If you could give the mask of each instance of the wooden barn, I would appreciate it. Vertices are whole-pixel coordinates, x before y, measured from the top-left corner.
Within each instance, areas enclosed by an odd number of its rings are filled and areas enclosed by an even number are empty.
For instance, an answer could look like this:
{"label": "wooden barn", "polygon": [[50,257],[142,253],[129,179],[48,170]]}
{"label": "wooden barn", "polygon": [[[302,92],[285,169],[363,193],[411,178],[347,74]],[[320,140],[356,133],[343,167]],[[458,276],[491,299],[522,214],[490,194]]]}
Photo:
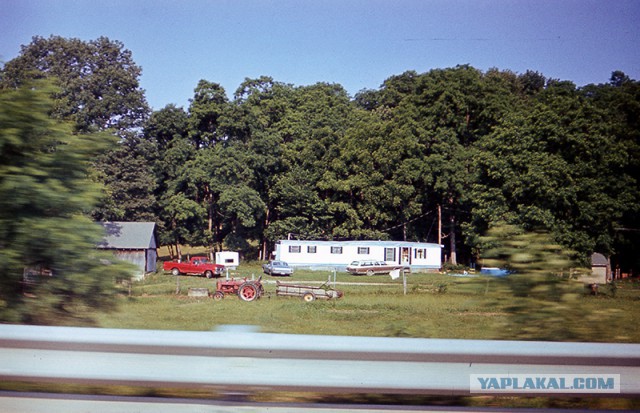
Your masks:
{"label": "wooden barn", "polygon": [[111,250],[116,256],[124,261],[130,262],[137,266],[138,270],[135,275],[135,279],[142,279],[146,273],[152,272],[156,272],[157,252],[157,245],[154,222],[102,222],[101,224],[105,231],[105,236],[102,242],[98,243],[98,249]]}

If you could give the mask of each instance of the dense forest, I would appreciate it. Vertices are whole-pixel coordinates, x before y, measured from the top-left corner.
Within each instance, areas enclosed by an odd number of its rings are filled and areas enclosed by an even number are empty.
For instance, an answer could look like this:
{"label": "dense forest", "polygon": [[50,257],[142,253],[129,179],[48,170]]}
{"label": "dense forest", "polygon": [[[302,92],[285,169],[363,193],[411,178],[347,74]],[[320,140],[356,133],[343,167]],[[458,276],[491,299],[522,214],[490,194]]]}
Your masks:
{"label": "dense forest", "polygon": [[378,89],[362,90],[353,97],[334,82],[297,87],[265,76],[246,80],[231,94],[213,80],[199,80],[187,109],[171,104],[152,112],[138,83],[142,71],[123,44],[103,37],[89,42],[55,36],[48,38],[36,37],[0,70],[0,94],[8,94],[23,86],[32,87],[43,77],[53,83],[50,117],[70,123],[77,137],[89,134],[116,135],[119,141],[93,159],[91,179],[105,188],[98,206],[87,212],[94,220],[155,221],[159,228],[159,242],[179,254],[179,245],[197,245],[241,251],[245,258],[265,259],[278,239],[381,239],[442,242],[447,261],[467,265],[476,262],[483,248],[482,237],[493,224],[506,223],[531,231],[545,231],[585,263],[592,252],[602,252],[624,271],[640,268],[637,246],[640,239],[640,83],[617,70],[603,83],[578,87],[569,80],[550,79],[533,70],[520,74],[494,68],[484,72],[468,65],[419,72],[409,71],[388,77]]}

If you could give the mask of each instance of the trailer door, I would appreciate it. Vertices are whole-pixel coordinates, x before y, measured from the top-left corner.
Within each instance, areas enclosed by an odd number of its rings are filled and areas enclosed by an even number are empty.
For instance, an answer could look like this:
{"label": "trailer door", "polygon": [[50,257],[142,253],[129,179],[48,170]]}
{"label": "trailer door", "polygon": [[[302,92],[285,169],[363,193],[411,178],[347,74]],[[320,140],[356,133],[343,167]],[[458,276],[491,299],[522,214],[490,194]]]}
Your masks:
{"label": "trailer door", "polygon": [[410,265],[411,263],[411,248],[409,247],[401,247],[401,255],[400,253],[401,259],[400,264],[403,265]]}

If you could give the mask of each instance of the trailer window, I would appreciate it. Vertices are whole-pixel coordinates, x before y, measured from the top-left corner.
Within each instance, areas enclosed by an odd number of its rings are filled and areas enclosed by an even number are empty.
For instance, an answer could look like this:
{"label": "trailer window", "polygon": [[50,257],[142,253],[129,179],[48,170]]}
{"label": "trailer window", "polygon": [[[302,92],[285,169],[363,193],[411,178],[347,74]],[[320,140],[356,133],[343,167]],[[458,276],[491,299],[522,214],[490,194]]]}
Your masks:
{"label": "trailer window", "polygon": [[317,253],[317,246],[308,246],[307,249],[307,253]]}
{"label": "trailer window", "polygon": [[371,252],[370,251],[369,247],[358,247],[358,254],[361,255],[367,255]]}
{"label": "trailer window", "polygon": [[421,249],[417,248],[416,250],[415,248],[414,258],[419,259],[426,259],[427,257],[427,250],[425,249]]}
{"label": "trailer window", "polygon": [[301,246],[298,246],[293,245],[289,246],[289,252],[292,253],[300,253],[301,251]]}
{"label": "trailer window", "polygon": [[395,262],[396,258],[396,249],[394,248],[386,248],[384,249],[385,261],[390,262]]}
{"label": "trailer window", "polygon": [[331,253],[334,254],[342,254],[342,247],[331,246]]}

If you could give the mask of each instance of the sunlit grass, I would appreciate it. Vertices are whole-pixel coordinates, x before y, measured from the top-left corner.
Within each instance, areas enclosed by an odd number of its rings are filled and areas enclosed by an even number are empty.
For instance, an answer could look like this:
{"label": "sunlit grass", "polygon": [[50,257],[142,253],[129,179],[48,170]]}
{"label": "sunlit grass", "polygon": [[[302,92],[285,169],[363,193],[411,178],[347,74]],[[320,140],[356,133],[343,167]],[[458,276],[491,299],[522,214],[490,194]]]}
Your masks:
{"label": "sunlit grass", "polygon": [[[275,296],[276,280],[288,283],[321,283],[334,278],[331,272],[298,270],[292,277],[263,277],[266,295],[255,302],[244,302],[232,295],[218,302],[210,298],[188,297],[189,288],[207,288],[213,294],[217,280],[191,276],[176,277],[165,273],[149,274],[143,282],[134,283],[130,289],[121,289],[116,312],[91,314],[101,327],[116,328],[207,331],[226,325],[257,325],[260,331],[271,333],[462,339],[494,339],[509,336],[510,320],[507,309],[514,298],[505,293],[498,278],[464,278],[438,274],[408,274],[406,296],[401,280],[392,280],[387,276],[357,277],[344,273],[336,273],[337,288],[345,292],[345,296],[338,300],[307,303],[297,298]],[[299,392],[258,392],[250,395],[251,400],[266,402],[287,402],[442,405],[533,408],[552,407],[587,409],[605,408],[634,410],[640,406],[635,398],[493,397],[448,397],[423,395],[335,394]],[[595,314],[596,320],[579,320],[588,331],[589,341],[640,343],[640,329],[635,328],[640,321],[636,307],[640,299],[640,282],[626,281],[619,283],[615,292],[605,288],[599,296],[582,294],[576,302],[586,313]],[[120,386],[91,386],[68,384],[37,384],[17,382],[7,382],[0,386],[4,390],[61,392],[68,393],[134,395],[168,397],[216,398],[225,396],[207,388],[172,389]],[[229,275],[239,278],[258,278],[261,274],[260,263],[245,263]]]}
{"label": "sunlit grass", "polygon": [[[401,280],[392,280],[387,276],[352,276],[346,273],[336,273],[337,288],[346,293],[342,299],[307,303],[298,298],[276,296],[276,280],[287,283],[321,283],[333,278],[332,272],[299,270],[291,277],[277,277],[263,276],[266,295],[253,302],[244,302],[232,295],[219,302],[209,298],[188,297],[189,288],[207,288],[213,294],[217,280],[191,276],[176,277],[161,273],[148,275],[144,281],[133,285],[130,296],[124,294],[119,297],[118,312],[95,315],[101,327],[182,330],[210,330],[222,325],[232,324],[257,326],[264,332],[303,334],[405,337],[472,339],[500,339],[509,338],[508,308],[513,299],[498,288],[500,281],[492,278],[464,278],[438,274],[419,273],[407,275],[407,292],[405,296]],[[634,309],[640,298],[640,284],[632,282],[620,283],[614,294],[605,290],[598,296],[583,295],[574,303],[596,318],[589,320],[576,320],[586,331],[585,335],[589,341],[622,342],[640,342],[640,330],[635,328],[640,318]],[[229,273],[231,277],[253,279],[262,275],[259,263],[248,263]]]}

